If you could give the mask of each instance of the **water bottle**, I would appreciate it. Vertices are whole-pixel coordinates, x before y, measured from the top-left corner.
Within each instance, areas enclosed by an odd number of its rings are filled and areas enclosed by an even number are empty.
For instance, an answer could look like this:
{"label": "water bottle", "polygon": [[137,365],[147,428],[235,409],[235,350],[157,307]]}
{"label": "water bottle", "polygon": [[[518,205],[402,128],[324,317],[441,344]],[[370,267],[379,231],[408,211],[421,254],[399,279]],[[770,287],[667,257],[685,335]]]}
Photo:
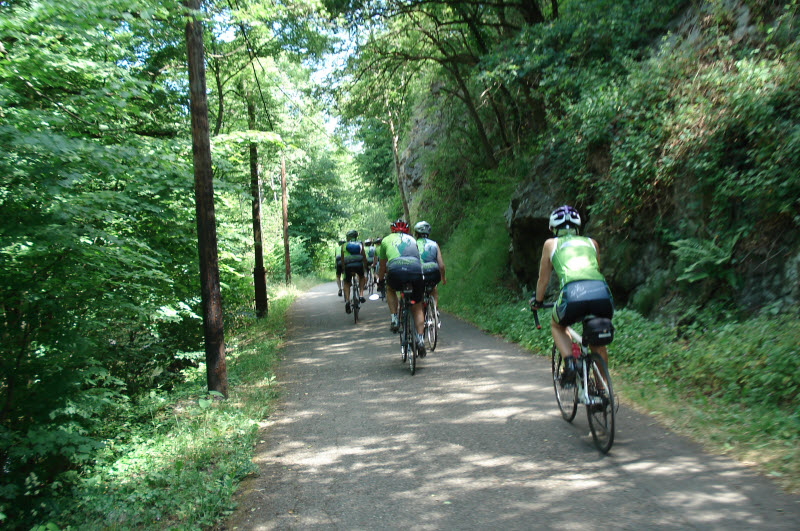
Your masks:
{"label": "water bottle", "polygon": [[580,348],[577,343],[572,342],[574,343],[571,344],[572,350],[572,355],[576,360],[579,358],[580,354]]}

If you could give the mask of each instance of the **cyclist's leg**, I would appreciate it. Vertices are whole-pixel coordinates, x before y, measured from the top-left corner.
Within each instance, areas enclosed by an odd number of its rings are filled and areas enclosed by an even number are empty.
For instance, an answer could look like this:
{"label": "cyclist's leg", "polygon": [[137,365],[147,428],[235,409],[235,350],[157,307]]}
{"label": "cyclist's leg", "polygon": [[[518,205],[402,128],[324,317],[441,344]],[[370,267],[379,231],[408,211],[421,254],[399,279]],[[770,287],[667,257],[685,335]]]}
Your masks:
{"label": "cyclist's leg", "polygon": [[345,309],[346,313],[350,313],[351,307],[350,297],[351,289],[352,271],[345,266],[344,269],[344,291],[346,302]]}
{"label": "cyclist's leg", "polygon": [[572,341],[566,326],[563,326],[557,323],[554,316],[551,320],[551,333],[555,344],[562,358],[565,359],[572,356]]}
{"label": "cyclist's leg", "polygon": [[600,355],[604,362],[608,365],[608,357],[607,350],[606,346],[591,346],[590,344],[590,350],[594,353],[596,353]]}
{"label": "cyclist's leg", "polygon": [[364,299],[364,290],[366,283],[366,276],[364,271],[362,266],[362,268],[358,270],[359,291],[359,295],[360,299]]}

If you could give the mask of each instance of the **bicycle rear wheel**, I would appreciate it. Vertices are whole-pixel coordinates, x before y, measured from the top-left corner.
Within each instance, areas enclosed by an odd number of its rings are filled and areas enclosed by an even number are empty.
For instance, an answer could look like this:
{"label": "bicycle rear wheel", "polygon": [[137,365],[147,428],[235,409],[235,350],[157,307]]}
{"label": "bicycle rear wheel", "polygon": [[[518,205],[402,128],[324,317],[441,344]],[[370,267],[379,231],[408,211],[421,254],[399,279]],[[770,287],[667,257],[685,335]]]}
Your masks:
{"label": "bicycle rear wheel", "polygon": [[586,406],[589,424],[595,446],[603,453],[607,453],[613,444],[615,432],[615,399],[610,378],[606,364],[600,354],[592,353],[589,359],[590,363],[588,370],[588,392],[589,402]]}
{"label": "bicycle rear wheel", "polygon": [[406,350],[408,357],[409,368],[411,375],[415,375],[417,356],[416,330],[413,321],[410,308],[405,298],[404,297],[403,304],[405,305],[403,323],[404,336],[406,344]]}
{"label": "bicycle rear wheel", "polygon": [[352,284],[352,294],[351,298],[352,302],[352,308],[354,319],[354,323],[358,323],[359,312],[360,308],[360,303],[358,295],[358,287],[356,284]]}
{"label": "bicycle rear wheel", "polygon": [[435,351],[438,339],[438,327],[439,329],[438,315],[436,303],[432,296],[430,297],[426,297],[427,301],[425,319],[425,334],[428,345],[431,352]]}
{"label": "bicycle rear wheel", "polygon": [[578,404],[578,398],[577,387],[574,382],[562,382],[561,375],[563,368],[563,359],[555,345],[553,345],[551,355],[551,363],[554,388],[557,401],[562,416],[566,421],[570,422],[575,418]]}

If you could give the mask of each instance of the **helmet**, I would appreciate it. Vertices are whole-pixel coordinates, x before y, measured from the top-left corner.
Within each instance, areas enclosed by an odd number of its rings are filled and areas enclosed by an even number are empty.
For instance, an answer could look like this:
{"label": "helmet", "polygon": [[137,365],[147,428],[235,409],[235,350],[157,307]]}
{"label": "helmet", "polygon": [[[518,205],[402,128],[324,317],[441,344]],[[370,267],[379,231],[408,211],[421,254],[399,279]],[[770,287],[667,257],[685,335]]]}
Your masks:
{"label": "helmet", "polygon": [[392,233],[402,232],[408,234],[409,232],[409,225],[401,218],[400,218],[391,223],[390,228]]}
{"label": "helmet", "polygon": [[348,240],[354,240],[358,238],[358,232],[355,230],[351,230],[347,232],[346,236]]}
{"label": "helmet", "polygon": [[555,231],[559,229],[578,228],[581,224],[581,219],[577,210],[570,206],[565,205],[556,209],[551,213],[549,221],[549,227],[551,231]]}
{"label": "helmet", "polygon": [[373,243],[372,239],[369,238],[365,240],[364,243],[367,246],[371,246]]}
{"label": "helmet", "polygon": [[380,237],[378,238],[376,238],[374,242],[375,245],[379,245],[382,241],[382,238]]}
{"label": "helmet", "polygon": [[414,227],[415,233],[427,236],[430,234],[431,227],[429,223],[425,221],[419,221]]}
{"label": "helmet", "polygon": [[341,238],[338,242],[339,245],[342,245],[347,242],[345,240],[341,240]]}

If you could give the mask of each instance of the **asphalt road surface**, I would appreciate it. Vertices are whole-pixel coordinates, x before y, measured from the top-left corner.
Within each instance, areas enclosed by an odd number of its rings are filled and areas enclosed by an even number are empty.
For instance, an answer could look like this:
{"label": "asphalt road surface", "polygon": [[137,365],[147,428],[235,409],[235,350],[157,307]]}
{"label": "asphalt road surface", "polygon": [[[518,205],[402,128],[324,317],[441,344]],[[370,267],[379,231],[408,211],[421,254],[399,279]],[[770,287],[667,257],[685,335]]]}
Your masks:
{"label": "asphalt road surface", "polygon": [[256,458],[260,473],[242,484],[237,512],[226,522],[225,529],[258,530],[352,530],[393,529],[423,530],[548,529],[800,529],[800,497],[784,494],[769,481],[729,459],[704,453],[700,447],[660,427],[654,420],[623,407],[618,411],[616,443],[605,457],[594,448],[583,408],[571,424],[561,419],[554,397],[549,359],[533,355],[444,313],[438,349],[420,361],[413,377],[401,361],[398,336],[389,332],[389,313],[384,301],[362,304],[361,322],[355,326],[332,282],[305,292],[288,311],[289,332],[278,375],[282,396],[260,437]]}

